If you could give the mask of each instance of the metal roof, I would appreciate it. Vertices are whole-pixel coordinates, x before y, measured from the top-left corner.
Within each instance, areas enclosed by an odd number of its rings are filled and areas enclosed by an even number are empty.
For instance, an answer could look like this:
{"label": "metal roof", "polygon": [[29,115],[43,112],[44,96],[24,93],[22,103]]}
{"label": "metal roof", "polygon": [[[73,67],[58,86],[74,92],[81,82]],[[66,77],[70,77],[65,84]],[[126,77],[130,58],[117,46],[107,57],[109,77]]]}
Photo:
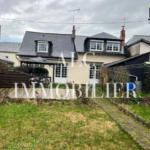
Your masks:
{"label": "metal roof", "polygon": [[21,62],[32,64],[48,64],[51,65],[49,64],[53,65],[58,64],[50,61],[49,61],[46,59],[40,57],[36,57],[34,58],[27,59],[25,60],[21,60]]}
{"label": "metal roof", "polygon": [[138,57],[143,56],[141,55],[149,54],[150,52],[148,52],[138,55],[134,56],[124,59],[110,63],[106,64],[103,65],[106,67],[110,67],[117,64],[130,60],[137,58],[138,60]]}

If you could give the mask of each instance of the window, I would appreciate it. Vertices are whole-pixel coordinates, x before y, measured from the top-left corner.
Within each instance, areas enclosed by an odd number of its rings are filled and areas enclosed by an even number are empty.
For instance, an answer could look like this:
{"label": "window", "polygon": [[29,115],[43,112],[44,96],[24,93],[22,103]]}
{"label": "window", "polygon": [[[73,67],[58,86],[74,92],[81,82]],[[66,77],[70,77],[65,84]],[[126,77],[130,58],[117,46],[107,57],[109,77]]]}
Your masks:
{"label": "window", "polygon": [[48,51],[48,42],[39,42],[38,45],[38,52],[47,53]]}
{"label": "window", "polygon": [[62,64],[57,64],[56,66],[55,73],[55,77],[67,78],[67,66],[65,66]]}
{"label": "window", "polygon": [[120,43],[108,42],[107,45],[107,51],[118,52],[119,52],[120,47]]}
{"label": "window", "polygon": [[90,50],[93,51],[103,51],[103,41],[99,41],[91,40],[90,43]]}
{"label": "window", "polygon": [[92,79],[93,79],[93,78],[95,74],[96,79],[99,79],[100,75],[100,66],[99,65],[93,66],[95,65],[90,65],[90,74],[89,78]]}

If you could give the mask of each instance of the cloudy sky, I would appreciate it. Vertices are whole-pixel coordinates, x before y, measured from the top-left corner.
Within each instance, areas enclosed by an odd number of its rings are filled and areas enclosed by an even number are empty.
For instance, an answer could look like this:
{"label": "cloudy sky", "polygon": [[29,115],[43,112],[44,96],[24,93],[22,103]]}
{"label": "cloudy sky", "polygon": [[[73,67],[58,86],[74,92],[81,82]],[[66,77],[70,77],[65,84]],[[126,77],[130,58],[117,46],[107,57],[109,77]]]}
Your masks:
{"label": "cloudy sky", "polygon": [[[128,0],[33,0],[0,0],[0,23],[2,27],[1,39],[4,41],[22,41],[25,31],[49,32],[52,33],[71,33],[72,29],[73,15],[73,11],[67,11],[72,10],[80,8],[80,11],[75,13],[75,23],[82,23],[80,24],[75,24],[76,28],[76,33],[79,35],[93,35],[98,33],[105,32],[119,37],[120,35],[121,26],[123,25],[123,19],[126,18],[126,41],[130,39],[134,35],[140,35],[138,34],[146,35],[150,35],[150,24],[148,24],[149,11],[149,7],[150,1],[148,0],[132,0],[134,1]],[[99,24],[87,24],[89,23],[101,23]],[[26,20],[24,21],[14,21],[16,20]],[[143,21],[141,22],[132,22],[134,21]],[[39,23],[41,22],[50,22],[48,23]],[[33,21],[35,22],[28,22]]]}

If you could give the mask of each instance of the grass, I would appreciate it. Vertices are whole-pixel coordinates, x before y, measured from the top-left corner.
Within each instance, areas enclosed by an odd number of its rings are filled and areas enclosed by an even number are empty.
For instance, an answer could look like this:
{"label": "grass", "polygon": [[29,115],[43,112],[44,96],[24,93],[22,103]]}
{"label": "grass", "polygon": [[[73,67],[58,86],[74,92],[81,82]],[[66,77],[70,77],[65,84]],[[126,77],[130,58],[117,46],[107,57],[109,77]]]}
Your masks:
{"label": "grass", "polygon": [[146,121],[150,123],[150,107],[143,106],[135,104],[128,105],[126,104],[120,104],[124,107],[127,108],[132,112],[146,120]]}
{"label": "grass", "polygon": [[136,150],[140,149],[136,143],[122,130],[120,128],[100,107],[92,107],[84,105],[75,106],[73,102],[65,102],[63,106],[61,102],[54,101],[51,107],[47,102],[42,105],[36,105],[28,103],[13,103],[9,105],[0,105],[0,149],[9,150],[44,150],[54,149],[59,150],[63,149],[67,150],[74,149],[81,150],[85,149],[108,150]]}

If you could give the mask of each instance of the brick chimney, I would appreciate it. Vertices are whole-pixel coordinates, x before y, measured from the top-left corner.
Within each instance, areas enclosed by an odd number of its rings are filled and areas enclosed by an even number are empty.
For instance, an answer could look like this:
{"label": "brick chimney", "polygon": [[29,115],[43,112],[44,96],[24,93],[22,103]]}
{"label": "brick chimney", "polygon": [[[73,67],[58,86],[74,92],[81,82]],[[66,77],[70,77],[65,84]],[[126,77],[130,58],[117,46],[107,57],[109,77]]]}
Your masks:
{"label": "brick chimney", "polygon": [[125,30],[123,25],[122,28],[120,37],[123,41],[122,42],[123,47],[125,44]]}
{"label": "brick chimney", "polygon": [[73,40],[75,38],[75,34],[76,30],[75,31],[75,26],[73,24],[72,36]]}

